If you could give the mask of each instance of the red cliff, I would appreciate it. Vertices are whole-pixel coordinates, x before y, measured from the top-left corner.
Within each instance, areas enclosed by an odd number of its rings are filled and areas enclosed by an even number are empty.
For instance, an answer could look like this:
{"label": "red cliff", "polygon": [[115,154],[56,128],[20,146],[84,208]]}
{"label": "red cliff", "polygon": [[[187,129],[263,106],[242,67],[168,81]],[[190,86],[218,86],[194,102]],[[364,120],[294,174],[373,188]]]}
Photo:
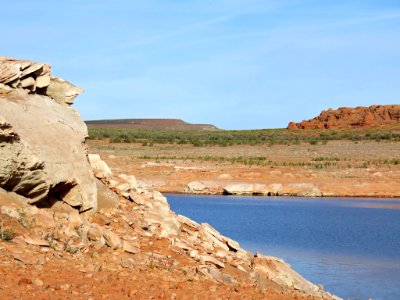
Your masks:
{"label": "red cliff", "polygon": [[368,127],[384,125],[396,123],[400,123],[400,105],[374,105],[369,107],[362,107],[362,106],[354,108],[342,107],[336,110],[330,109],[322,111],[320,115],[310,120],[305,120],[299,123],[291,122],[289,123],[287,128],[292,130],[301,129],[344,129]]}

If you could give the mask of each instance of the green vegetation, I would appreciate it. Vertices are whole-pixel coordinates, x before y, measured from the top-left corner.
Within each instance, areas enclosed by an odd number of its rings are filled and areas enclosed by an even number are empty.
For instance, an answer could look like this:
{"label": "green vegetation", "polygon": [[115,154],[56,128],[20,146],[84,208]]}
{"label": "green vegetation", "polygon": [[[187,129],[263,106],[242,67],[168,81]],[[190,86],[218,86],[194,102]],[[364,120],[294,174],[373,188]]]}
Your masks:
{"label": "green vegetation", "polygon": [[378,129],[374,130],[368,129],[356,129],[343,131],[327,130],[322,132],[318,130],[300,130],[296,131],[284,129],[242,130],[210,131],[189,131],[167,130],[150,130],[103,128],[89,128],[89,138],[95,140],[109,140],[110,143],[139,143],[145,146],[152,146],[155,144],[161,144],[192,145],[197,147],[208,146],[256,145],[265,144],[269,145],[278,144],[289,144],[309,143],[310,145],[325,144],[331,140],[348,140],[356,142],[365,140],[386,141],[400,141],[400,131],[389,129]]}
{"label": "green vegetation", "polygon": [[317,163],[313,161],[309,162],[299,162],[287,161],[279,162],[270,160],[265,157],[257,156],[236,156],[232,157],[222,156],[208,156],[210,155],[202,156],[159,156],[161,155],[154,156],[145,155],[138,157],[138,159],[149,160],[153,160],[157,162],[160,162],[164,160],[169,161],[179,160],[190,161],[214,162],[221,163],[236,164],[240,164],[248,166],[270,166],[274,167],[281,166],[294,166],[309,167],[317,169],[324,169],[324,168],[336,166],[337,164],[336,162],[326,161],[321,163]]}
{"label": "green vegetation", "polygon": [[3,224],[1,221],[0,226],[0,239],[5,241],[9,241],[13,240],[14,236],[14,231],[13,229],[5,228],[4,229]]}

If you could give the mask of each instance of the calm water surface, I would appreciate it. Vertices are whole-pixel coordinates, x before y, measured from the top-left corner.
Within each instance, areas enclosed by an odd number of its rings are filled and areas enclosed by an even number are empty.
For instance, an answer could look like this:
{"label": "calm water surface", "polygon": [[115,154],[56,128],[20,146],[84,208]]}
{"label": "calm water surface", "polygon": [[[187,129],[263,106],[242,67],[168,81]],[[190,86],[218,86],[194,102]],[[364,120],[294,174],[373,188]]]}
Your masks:
{"label": "calm water surface", "polygon": [[197,221],[209,223],[223,234],[240,242],[242,247],[251,251],[280,257],[286,260],[294,269],[313,282],[323,284],[326,289],[346,299],[400,299],[400,199],[377,199],[297,198],[206,196],[174,195],[170,193],[167,197],[172,209]]}

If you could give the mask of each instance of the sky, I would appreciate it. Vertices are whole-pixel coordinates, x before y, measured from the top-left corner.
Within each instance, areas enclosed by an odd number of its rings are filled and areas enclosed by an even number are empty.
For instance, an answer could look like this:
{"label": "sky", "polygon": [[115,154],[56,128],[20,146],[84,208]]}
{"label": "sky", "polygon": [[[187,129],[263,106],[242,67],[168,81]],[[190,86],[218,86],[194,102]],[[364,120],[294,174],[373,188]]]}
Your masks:
{"label": "sky", "polygon": [[209,123],[224,129],[285,128],[290,121],[300,121],[311,118],[328,108],[367,106],[375,104],[400,104],[400,0],[377,0],[347,1],[309,0],[117,0],[112,1],[94,0],[73,0],[65,1],[43,0],[0,0],[2,15],[0,19],[1,36],[0,55],[50,63],[53,75],[68,80],[86,91],[76,99],[74,106],[85,120],[127,118],[177,118],[193,123]]}

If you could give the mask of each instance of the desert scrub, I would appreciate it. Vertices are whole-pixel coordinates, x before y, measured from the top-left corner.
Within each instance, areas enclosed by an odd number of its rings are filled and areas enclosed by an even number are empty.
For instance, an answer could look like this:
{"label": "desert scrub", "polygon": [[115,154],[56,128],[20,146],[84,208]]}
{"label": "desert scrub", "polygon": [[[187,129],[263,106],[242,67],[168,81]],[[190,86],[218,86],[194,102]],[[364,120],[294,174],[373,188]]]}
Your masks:
{"label": "desert scrub", "polygon": [[89,138],[95,140],[107,140],[111,143],[136,143],[149,146],[159,144],[193,145],[197,147],[210,146],[219,146],[223,147],[237,145],[272,145],[276,144],[287,145],[297,145],[303,143],[308,143],[312,145],[325,144],[331,140],[338,140],[361,141],[365,140],[386,141],[400,141],[400,128],[393,128],[391,127],[386,129],[382,128],[374,129],[352,129],[340,131],[332,130],[301,130],[295,131],[284,129],[241,130],[200,131],[162,130],[129,129],[125,128],[89,128]]}
{"label": "desert scrub", "polygon": [[0,236],[1,240],[8,241],[9,241],[13,240],[14,236],[14,230],[11,228],[4,228],[3,223],[1,220],[0,225]]}

